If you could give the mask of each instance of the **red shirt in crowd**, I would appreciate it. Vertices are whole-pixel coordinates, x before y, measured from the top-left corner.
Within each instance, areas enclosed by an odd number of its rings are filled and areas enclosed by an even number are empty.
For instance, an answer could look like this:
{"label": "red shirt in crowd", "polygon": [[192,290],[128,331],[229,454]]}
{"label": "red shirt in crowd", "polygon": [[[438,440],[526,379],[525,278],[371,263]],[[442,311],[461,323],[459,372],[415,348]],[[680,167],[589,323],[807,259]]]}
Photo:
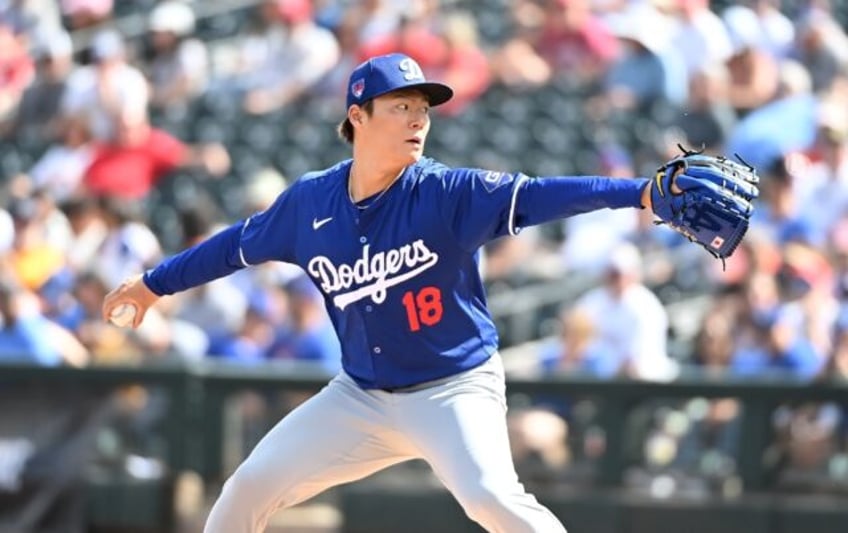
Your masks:
{"label": "red shirt in crowd", "polygon": [[161,129],[151,128],[145,140],[137,145],[129,146],[106,144],[97,148],[94,158],[87,171],[84,182],[89,192],[95,195],[138,199],[146,196],[149,192],[163,176],[181,166],[186,161],[189,148],[181,141]]}
{"label": "red shirt in crowd", "polygon": [[396,52],[406,54],[416,61],[426,74],[433,76],[432,71],[441,66],[447,57],[447,46],[442,38],[425,27],[417,25],[411,25],[395,33],[384,35],[363,43],[358,50],[359,57],[363,61],[371,57]]}

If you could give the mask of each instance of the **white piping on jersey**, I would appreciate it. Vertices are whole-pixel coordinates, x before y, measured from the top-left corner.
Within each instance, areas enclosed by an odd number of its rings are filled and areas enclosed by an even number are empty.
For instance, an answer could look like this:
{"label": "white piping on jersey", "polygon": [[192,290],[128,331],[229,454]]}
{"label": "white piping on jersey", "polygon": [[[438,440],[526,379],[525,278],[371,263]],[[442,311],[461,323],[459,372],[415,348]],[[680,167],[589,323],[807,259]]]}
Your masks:
{"label": "white piping on jersey", "polygon": [[[241,244],[239,244],[239,258],[241,262],[244,267],[250,267],[251,265],[246,261]],[[240,233],[240,241],[244,234],[246,229],[251,219],[247,218],[244,223]]]}
{"label": "white piping on jersey", "polygon": [[521,229],[515,227],[515,210],[517,201],[517,197],[519,189],[524,182],[529,180],[528,176],[521,174],[521,175],[514,186],[511,201],[508,222],[508,231],[510,235],[517,235]]}

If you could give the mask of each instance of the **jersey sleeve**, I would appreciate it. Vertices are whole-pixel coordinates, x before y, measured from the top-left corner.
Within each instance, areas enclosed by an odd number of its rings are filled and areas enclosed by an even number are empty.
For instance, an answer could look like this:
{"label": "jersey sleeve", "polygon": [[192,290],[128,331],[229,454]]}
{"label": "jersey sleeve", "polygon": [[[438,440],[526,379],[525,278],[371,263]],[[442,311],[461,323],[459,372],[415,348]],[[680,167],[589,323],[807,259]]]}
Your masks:
{"label": "jersey sleeve", "polygon": [[294,254],[298,223],[302,225],[309,221],[300,220],[298,203],[295,199],[298,194],[298,183],[295,183],[278,196],[272,205],[265,210],[246,219],[242,226],[238,249],[239,258],[244,266],[249,266],[272,260],[294,262]]}
{"label": "jersey sleeve", "polygon": [[445,194],[441,198],[442,214],[463,247],[469,251],[496,237],[517,234],[522,228],[605,208],[615,209],[629,207],[640,208],[642,192],[649,182],[646,178],[621,179],[602,176],[578,176],[532,177],[519,173],[509,173],[475,169],[447,169],[442,180]]}
{"label": "jersey sleeve", "polygon": [[442,183],[444,193],[441,198],[441,214],[464,249],[472,250],[492,239],[517,232],[514,223],[517,193],[528,177],[519,173],[509,173],[475,169],[460,168],[447,170],[443,176]]}

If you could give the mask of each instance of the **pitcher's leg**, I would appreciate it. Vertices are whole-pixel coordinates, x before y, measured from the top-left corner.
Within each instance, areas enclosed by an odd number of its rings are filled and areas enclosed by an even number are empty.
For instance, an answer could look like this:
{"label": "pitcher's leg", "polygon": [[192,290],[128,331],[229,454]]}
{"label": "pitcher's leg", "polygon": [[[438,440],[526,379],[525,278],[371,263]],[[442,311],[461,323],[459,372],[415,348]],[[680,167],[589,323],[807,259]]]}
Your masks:
{"label": "pitcher's leg", "polygon": [[492,533],[564,533],[565,529],[556,517],[527,492],[519,481],[512,461],[507,432],[502,370],[499,361],[493,361],[484,368],[474,371],[451,383],[409,395],[403,406],[408,422],[404,427],[411,439],[445,485],[457,499],[469,517]]}
{"label": "pitcher's leg", "polygon": [[266,435],[226,482],[218,499],[211,510],[204,533],[258,533],[263,532],[269,518],[276,510],[297,504],[333,486],[358,479],[411,457],[404,451],[404,442],[384,426],[385,416],[378,401],[351,383],[337,377],[328,386],[287,415]]}

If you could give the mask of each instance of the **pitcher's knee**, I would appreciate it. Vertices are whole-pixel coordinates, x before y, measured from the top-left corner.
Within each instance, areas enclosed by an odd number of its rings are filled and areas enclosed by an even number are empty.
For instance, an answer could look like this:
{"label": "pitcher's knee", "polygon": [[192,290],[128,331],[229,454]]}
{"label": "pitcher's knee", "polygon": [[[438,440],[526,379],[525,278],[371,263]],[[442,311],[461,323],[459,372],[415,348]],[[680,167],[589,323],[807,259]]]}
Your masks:
{"label": "pitcher's knee", "polygon": [[493,517],[509,513],[507,497],[486,486],[482,486],[466,489],[460,496],[460,500],[463,508],[470,518],[481,523],[487,523],[491,521]]}
{"label": "pitcher's knee", "polygon": [[238,506],[256,509],[261,511],[271,506],[277,507],[281,505],[281,501],[286,499],[284,480],[275,477],[265,468],[248,460],[239,466],[227,480],[222,489],[221,499]]}

